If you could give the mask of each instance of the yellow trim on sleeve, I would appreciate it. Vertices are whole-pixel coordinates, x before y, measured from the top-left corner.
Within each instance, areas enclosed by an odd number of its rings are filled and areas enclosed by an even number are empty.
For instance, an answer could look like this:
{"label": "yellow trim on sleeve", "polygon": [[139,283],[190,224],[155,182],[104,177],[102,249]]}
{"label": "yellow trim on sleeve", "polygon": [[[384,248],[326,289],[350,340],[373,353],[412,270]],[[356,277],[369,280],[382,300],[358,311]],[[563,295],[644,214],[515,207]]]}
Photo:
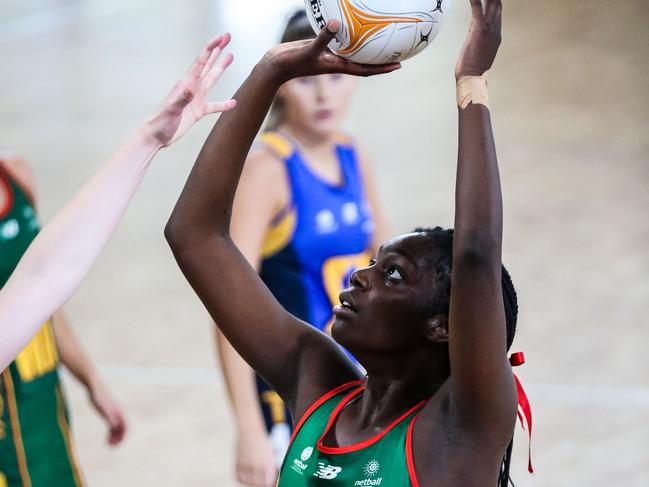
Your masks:
{"label": "yellow trim on sleeve", "polygon": [[277,133],[273,132],[265,132],[261,137],[261,141],[267,145],[276,155],[282,159],[289,157],[293,151],[293,147],[291,143],[285,138]]}
{"label": "yellow trim on sleeve", "polygon": [[295,210],[291,209],[278,223],[268,230],[263,244],[261,254],[263,259],[273,256],[285,248],[291,241],[294,233],[297,221],[297,215]]}
{"label": "yellow trim on sleeve", "polygon": [[350,147],[354,145],[354,139],[350,136],[344,133],[338,133],[335,137],[335,142],[339,145],[347,146]]}

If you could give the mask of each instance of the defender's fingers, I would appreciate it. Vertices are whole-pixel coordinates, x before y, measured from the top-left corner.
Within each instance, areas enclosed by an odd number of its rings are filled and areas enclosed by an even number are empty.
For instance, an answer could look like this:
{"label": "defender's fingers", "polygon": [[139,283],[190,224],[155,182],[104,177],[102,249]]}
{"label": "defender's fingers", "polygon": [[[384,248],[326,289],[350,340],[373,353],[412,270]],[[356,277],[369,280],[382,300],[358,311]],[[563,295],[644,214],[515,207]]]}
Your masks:
{"label": "defender's fingers", "polygon": [[318,53],[326,49],[331,41],[335,36],[340,28],[340,21],[333,19],[328,21],[325,27],[321,30],[316,38],[312,44],[312,48]]}
{"label": "defender's fingers", "polygon": [[187,74],[193,78],[198,78],[200,75],[204,67],[209,60],[211,55],[214,50],[223,40],[223,36],[220,35],[208,41],[201,51],[199,55],[194,62],[190,67]]}
{"label": "defender's fingers", "polygon": [[207,91],[213,86],[232,63],[234,59],[234,55],[232,53],[228,53],[223,59],[219,61],[208,74],[204,77],[203,82],[203,86]]}
{"label": "defender's fingers", "polygon": [[200,75],[201,77],[205,77],[210,71],[225,49],[229,44],[231,40],[231,36],[228,32],[222,36],[221,42],[212,50],[211,54]]}
{"label": "defender's fingers", "polygon": [[220,113],[225,112],[231,110],[236,107],[237,103],[236,99],[231,99],[226,101],[208,102],[206,106],[206,111],[205,109],[206,114]]}

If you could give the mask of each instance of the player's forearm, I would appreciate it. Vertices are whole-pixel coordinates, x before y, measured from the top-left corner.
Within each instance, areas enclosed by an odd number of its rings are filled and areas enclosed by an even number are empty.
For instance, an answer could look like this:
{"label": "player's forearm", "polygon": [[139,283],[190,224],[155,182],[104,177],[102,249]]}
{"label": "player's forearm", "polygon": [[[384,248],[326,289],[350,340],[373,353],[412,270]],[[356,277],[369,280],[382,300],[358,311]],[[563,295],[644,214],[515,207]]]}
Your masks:
{"label": "player's forearm", "polygon": [[263,122],[278,88],[281,84],[273,69],[263,62],[255,67],[248,78],[234,96],[237,102],[237,109],[222,115],[214,127],[203,147],[167,225],[165,233],[171,245],[175,249],[201,239],[201,232],[215,231],[222,235],[228,235],[234,197],[243,166],[250,148]]}
{"label": "player's forearm", "polygon": [[459,149],[457,173],[454,248],[454,260],[468,259],[474,262],[491,264],[500,270],[502,237],[502,223],[503,215],[501,190],[497,158],[489,111],[486,106],[479,104],[470,104],[467,108],[459,110]]}
{"label": "player's forearm", "polygon": [[227,393],[235,418],[237,429],[240,435],[249,433],[254,434],[265,434],[264,422],[259,404],[254,372],[230,344],[220,331],[215,326],[215,334],[217,343],[219,360],[223,374]]}
{"label": "player's forearm", "polygon": [[65,314],[62,310],[57,310],[53,316],[53,321],[54,331],[57,347],[62,364],[66,367],[75,378],[89,389],[99,380],[96,368],[89,358],[72,330]]}
{"label": "player's forearm", "polygon": [[44,228],[27,250],[10,279],[0,293],[0,335],[3,343],[0,349],[0,369],[4,368],[27,343],[40,326],[69,299],[81,283],[117,225],[135,191],[139,185],[151,160],[160,147],[148,136],[144,127],[91,177],[76,194],[55,216]]}

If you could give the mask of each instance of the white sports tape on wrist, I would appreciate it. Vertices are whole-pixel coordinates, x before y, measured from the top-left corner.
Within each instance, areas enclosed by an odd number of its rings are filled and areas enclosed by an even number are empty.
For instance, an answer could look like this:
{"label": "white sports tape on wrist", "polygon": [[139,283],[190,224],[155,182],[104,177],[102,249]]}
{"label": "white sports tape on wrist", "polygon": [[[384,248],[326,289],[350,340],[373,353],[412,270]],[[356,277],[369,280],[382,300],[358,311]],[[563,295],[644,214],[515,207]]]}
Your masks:
{"label": "white sports tape on wrist", "polygon": [[489,108],[489,100],[487,86],[487,74],[486,72],[481,76],[463,76],[457,80],[457,101],[458,105],[461,109],[465,109],[470,103],[483,105]]}

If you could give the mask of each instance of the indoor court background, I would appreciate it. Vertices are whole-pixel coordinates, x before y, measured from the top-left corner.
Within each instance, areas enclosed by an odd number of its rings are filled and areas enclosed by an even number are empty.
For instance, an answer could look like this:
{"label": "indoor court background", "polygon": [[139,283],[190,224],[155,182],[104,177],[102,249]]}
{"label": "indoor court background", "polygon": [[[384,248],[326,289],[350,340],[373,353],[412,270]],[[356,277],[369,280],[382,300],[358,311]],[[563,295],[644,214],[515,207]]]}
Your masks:
{"label": "indoor court background", "polygon": [[[533,478],[525,472],[527,439],[518,428],[513,476],[517,486],[649,486],[649,361],[647,357],[649,300],[649,3],[645,0],[544,0],[504,0],[504,42],[491,78],[492,107],[503,180],[505,204],[505,262],[513,276],[520,298],[519,328],[513,351],[525,351],[529,362],[518,372],[531,396],[534,414],[533,458],[537,472]],[[66,379],[80,459],[90,486],[232,486],[233,432],[220,374],[216,368],[208,317],[176,266],[161,231],[214,118],[203,122],[179,143],[158,156],[119,229],[84,285],[66,307],[75,329],[127,411],[131,429],[124,447],[112,450],[104,444],[104,426],[93,413],[81,389]],[[259,57],[275,42],[288,13],[301,1],[223,0],[3,0],[0,4],[0,148],[18,151],[34,165],[43,220],[47,221],[93,171],[150,114],[209,37],[229,29],[236,62],[215,90],[215,98],[229,98]],[[361,82],[347,124],[374,157],[381,194],[396,235],[418,225],[451,225],[457,135],[453,67],[469,22],[468,0],[454,0],[446,25],[435,44],[396,74]]]}

